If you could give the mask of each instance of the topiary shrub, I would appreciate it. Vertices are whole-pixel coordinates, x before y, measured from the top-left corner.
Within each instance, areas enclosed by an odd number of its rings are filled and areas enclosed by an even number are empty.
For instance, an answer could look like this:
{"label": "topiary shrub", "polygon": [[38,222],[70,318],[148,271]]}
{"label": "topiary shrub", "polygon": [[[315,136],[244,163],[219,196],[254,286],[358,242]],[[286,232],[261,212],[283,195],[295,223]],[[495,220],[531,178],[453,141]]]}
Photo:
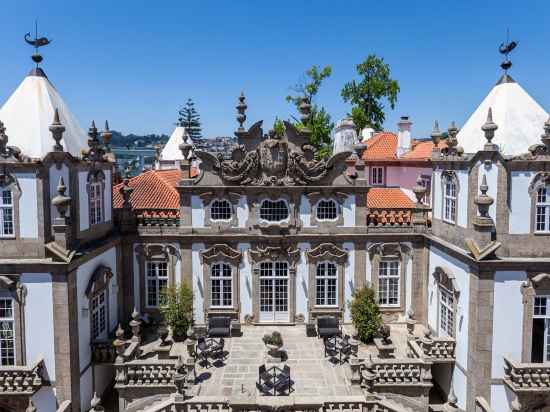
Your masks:
{"label": "topiary shrub", "polygon": [[272,345],[279,347],[283,347],[283,341],[282,336],[279,331],[274,331],[270,334],[265,334],[262,339],[265,345],[269,344]]}
{"label": "topiary shrub", "polygon": [[379,307],[377,303],[376,295],[373,289],[368,286],[355,290],[352,300],[348,304],[350,311],[353,324],[357,332],[358,339],[365,343],[371,342],[379,330],[382,323]]}
{"label": "topiary shrub", "polygon": [[161,299],[160,312],[166,324],[171,327],[173,336],[177,338],[185,337],[187,330],[192,324],[193,320],[192,316],[193,294],[192,290],[185,282],[178,286],[171,286],[163,290]]}

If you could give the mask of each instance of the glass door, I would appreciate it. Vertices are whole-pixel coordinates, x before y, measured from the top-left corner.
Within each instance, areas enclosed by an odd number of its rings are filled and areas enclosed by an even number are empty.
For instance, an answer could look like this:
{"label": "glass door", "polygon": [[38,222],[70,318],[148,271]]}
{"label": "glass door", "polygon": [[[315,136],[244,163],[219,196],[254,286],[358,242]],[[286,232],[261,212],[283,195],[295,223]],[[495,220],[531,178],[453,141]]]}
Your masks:
{"label": "glass door", "polygon": [[288,297],[288,262],[261,262],[260,267],[260,322],[289,322]]}

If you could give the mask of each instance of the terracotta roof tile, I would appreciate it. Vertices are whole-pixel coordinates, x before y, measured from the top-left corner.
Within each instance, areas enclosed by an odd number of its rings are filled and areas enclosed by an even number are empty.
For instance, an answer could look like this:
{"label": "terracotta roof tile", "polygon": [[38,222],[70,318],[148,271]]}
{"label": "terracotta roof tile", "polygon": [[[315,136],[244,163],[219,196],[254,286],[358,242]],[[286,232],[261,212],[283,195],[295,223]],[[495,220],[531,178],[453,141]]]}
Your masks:
{"label": "terracotta roof tile", "polygon": [[366,141],[367,147],[363,154],[362,159],[365,160],[392,160],[396,159],[397,137],[394,133],[388,132],[379,132]]}
{"label": "terracotta roof tile", "polygon": [[[414,160],[426,160],[431,159],[432,152],[434,145],[432,141],[413,141],[412,151],[405,153],[402,157],[403,159]],[[440,149],[447,147],[446,142],[442,142],[438,144]]]}
{"label": "terracotta roof tile", "polygon": [[414,205],[413,201],[399,188],[370,188],[367,194],[367,207],[370,209],[408,209],[413,207]]}

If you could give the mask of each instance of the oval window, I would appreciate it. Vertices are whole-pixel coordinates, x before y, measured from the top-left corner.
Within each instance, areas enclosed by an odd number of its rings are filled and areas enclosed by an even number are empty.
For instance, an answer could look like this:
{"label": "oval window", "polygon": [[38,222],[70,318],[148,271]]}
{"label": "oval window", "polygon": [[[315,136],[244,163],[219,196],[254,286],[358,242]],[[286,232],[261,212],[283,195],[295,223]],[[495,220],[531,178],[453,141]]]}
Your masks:
{"label": "oval window", "polygon": [[286,202],[281,199],[276,201],[268,200],[263,200],[261,204],[260,211],[260,219],[270,222],[279,222],[285,220],[289,217],[289,209]]}

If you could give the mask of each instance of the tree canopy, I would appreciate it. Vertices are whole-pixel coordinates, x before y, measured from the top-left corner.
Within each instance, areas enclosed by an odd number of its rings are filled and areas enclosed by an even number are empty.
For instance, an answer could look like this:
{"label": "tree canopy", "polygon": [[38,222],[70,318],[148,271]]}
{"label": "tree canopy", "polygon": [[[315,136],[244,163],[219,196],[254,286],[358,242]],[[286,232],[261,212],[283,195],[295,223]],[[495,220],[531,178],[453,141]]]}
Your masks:
{"label": "tree canopy", "polygon": [[202,138],[202,131],[201,127],[200,116],[195,108],[194,103],[190,97],[186,103],[178,112],[178,118],[177,125],[185,128],[192,140],[198,138]]}
{"label": "tree canopy", "polygon": [[351,115],[356,126],[359,131],[368,126],[380,131],[385,118],[385,102],[387,101],[391,109],[394,109],[400,89],[398,82],[391,78],[391,73],[389,65],[385,63],[383,59],[373,54],[371,54],[361,63],[356,66],[357,72],[362,79],[359,81],[353,80],[345,84],[341,92],[344,101],[352,104]]}

